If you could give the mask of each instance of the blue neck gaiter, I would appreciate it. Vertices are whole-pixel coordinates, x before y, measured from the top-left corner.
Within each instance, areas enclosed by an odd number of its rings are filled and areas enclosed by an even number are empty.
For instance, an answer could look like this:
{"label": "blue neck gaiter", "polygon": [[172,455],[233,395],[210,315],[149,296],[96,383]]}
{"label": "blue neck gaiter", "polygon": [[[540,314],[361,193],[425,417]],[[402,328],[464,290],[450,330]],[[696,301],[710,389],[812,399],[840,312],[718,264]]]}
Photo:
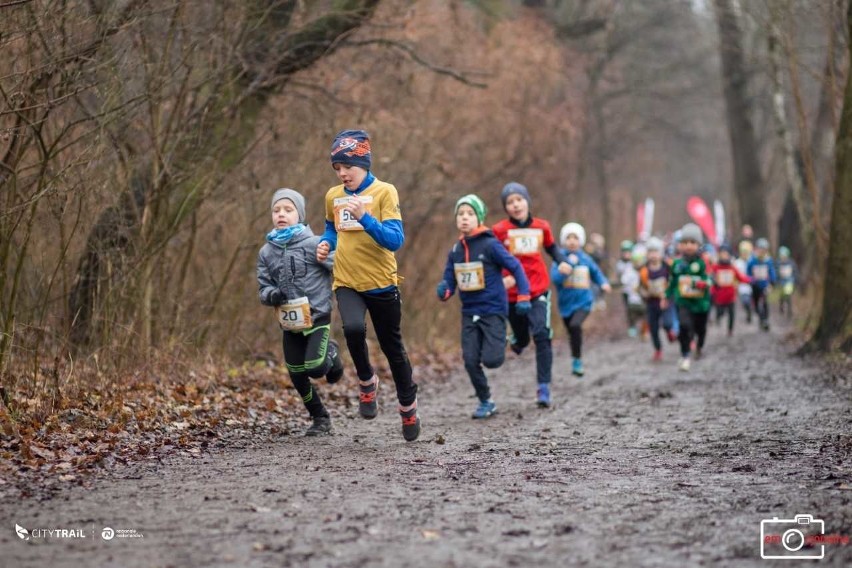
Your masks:
{"label": "blue neck gaiter", "polygon": [[284,245],[295,236],[299,234],[304,230],[305,226],[304,224],[297,224],[299,225],[290,226],[279,229],[274,229],[266,235],[266,240],[271,243],[280,245]]}

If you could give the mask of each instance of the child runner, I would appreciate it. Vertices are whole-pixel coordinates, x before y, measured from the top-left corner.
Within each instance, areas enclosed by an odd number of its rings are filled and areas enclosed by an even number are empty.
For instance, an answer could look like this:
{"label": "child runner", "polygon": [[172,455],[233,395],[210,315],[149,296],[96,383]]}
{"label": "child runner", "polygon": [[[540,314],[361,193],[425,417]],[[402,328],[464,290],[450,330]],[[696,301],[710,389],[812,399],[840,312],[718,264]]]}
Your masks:
{"label": "child runner", "polygon": [[572,356],[572,374],[579,377],[583,376],[584,370],[582,359],[582,324],[592,309],[595,300],[591,287],[593,282],[604,292],[611,292],[610,284],[596,263],[582,248],[586,237],[584,228],[580,224],[571,222],[564,225],[560,232],[560,244],[565,247],[563,254],[567,259],[572,271],[566,276],[555,262],[551,268],[551,277],[557,290],[559,311],[568,333]]}
{"label": "child runner", "polygon": [[[632,268],[632,262],[631,255],[634,244],[631,240],[623,240],[620,244],[620,255],[615,264],[615,281],[617,286],[621,286],[622,281],[622,277],[625,271]],[[628,326],[628,334],[634,337],[629,330],[632,328],[632,325],[627,293],[622,287],[622,295]]]}
{"label": "child runner", "polygon": [[320,262],[316,258],[315,252],[319,239],[305,223],[305,201],[302,195],[293,189],[278,189],[271,198],[273,228],[266,236],[267,243],[260,250],[257,263],[257,276],[261,304],[275,307],[283,335],[283,353],[292,383],[301,397],[313,421],[304,435],[314,436],[331,432],[331,419],[310,379],[325,376],[330,385],[339,381],[344,372],[337,343],[330,338],[332,257]]}
{"label": "child runner", "polygon": [[719,250],[717,263],[712,266],[711,271],[713,282],[712,288],[717,308],[717,320],[721,320],[721,315],[728,314],[728,336],[732,336],[735,318],[735,308],[738,283],[750,283],[750,278],[742,273],[732,262],[731,247],[725,243]]}
{"label": "child runner", "polygon": [[647,243],[647,263],[640,270],[640,292],[645,300],[646,306],[646,316],[654,349],[653,361],[662,361],[662,346],[659,334],[661,322],[670,343],[675,341],[673,307],[668,305],[666,309],[661,308],[661,301],[664,299],[670,276],[670,266],[663,259],[663,243],[659,238],[651,237]]}
{"label": "child runner", "polygon": [[397,190],[393,185],[377,179],[371,172],[371,148],[368,134],[362,130],[343,130],[335,137],[331,150],[331,164],[342,184],[329,189],[325,197],[326,228],[316,252],[318,260],[324,261],[332,249],[337,251],[333,275],[335,290],[347,345],[359,378],[359,413],[366,419],[374,419],[378,413],[377,396],[378,378],[370,361],[366,339],[366,313],[369,312],[380,346],[388,361],[396,388],[403,436],[406,441],[416,440],[420,433],[420,421],[417,409],[417,386],[412,377],[412,369],[401,335],[401,299],[398,286],[401,282],[394,253],[405,241]]}
{"label": "child runner", "polygon": [[518,285],[519,293],[516,307],[517,313],[528,313],[531,308],[529,297],[529,283],[518,260],[508,252],[484,224],[487,208],[478,196],[471,194],[458,199],[455,208],[456,227],[462,233],[448,255],[443,277],[436,290],[439,299],[446,302],[458,288],[462,306],[461,339],[464,363],[479,402],[472,416],[475,419],[486,419],[497,411],[482,365],[491,370],[500,367],[505,360],[506,333],[506,317],[509,309],[502,274],[504,268],[512,273]]}
{"label": "child runner", "polygon": [[705,264],[699,252],[703,237],[700,229],[696,224],[689,223],[682,227],[679,246],[682,256],[672,265],[672,274],[663,304],[664,309],[670,300],[674,300],[677,307],[680,328],[679,337],[681,356],[678,364],[680,371],[689,371],[690,365],[691,343],[695,337],[697,341],[696,359],[700,358],[706,335],[707,316],[710,308],[709,289],[710,284]]}
{"label": "child runner", "polygon": [[776,283],[776,274],[773,261],[769,254],[769,244],[767,239],[759,238],[755,243],[755,252],[747,264],[747,274],[752,278],[752,298],[754,309],[758,316],[761,329],[769,331],[769,307],[767,295],[771,288]]}
{"label": "child runner", "polygon": [[[738,293],[741,307],[746,311],[746,323],[750,324],[752,320],[752,288],[750,283],[741,282],[738,286]],[[752,243],[748,240],[744,240],[740,242],[738,251],[739,255],[732,263],[740,273],[746,274],[748,262],[752,254]]]}
{"label": "child runner", "polygon": [[792,303],[791,299],[794,292],[798,278],[798,270],[795,261],[792,260],[789,247],[781,246],[778,251],[779,262],[778,263],[778,277],[781,288],[781,293],[779,309],[780,313],[786,314],[788,320],[792,315]]}
{"label": "child runner", "polygon": [[626,296],[628,323],[628,337],[636,337],[642,335],[643,341],[645,336],[644,326],[645,308],[644,302],[640,292],[640,276],[639,271],[646,261],[646,247],[638,242],[631,252],[631,264],[623,269],[621,276],[622,293]]}
{"label": "child runner", "polygon": [[517,309],[519,291],[513,277],[505,272],[509,303],[509,321],[512,333],[509,339],[511,349],[519,355],[530,342],[530,335],[535,343],[536,355],[537,403],[544,407],[550,405],[550,389],[552,366],[550,281],[548,269],[543,260],[541,249],[545,249],[565,273],[570,272],[570,267],[556,244],[549,223],[543,219],[531,216],[531,200],[527,188],[519,183],[511,182],[502,188],[501,199],[508,216],[493,226],[493,233],[520,262],[529,281],[532,307],[528,314],[522,314]]}

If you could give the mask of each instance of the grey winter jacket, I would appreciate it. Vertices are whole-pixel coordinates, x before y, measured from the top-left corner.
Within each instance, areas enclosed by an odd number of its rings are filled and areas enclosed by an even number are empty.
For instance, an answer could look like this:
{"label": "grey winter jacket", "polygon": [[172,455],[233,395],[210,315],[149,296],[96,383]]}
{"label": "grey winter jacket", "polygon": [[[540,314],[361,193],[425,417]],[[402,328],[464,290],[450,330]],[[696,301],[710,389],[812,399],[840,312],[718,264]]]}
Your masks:
{"label": "grey winter jacket", "polygon": [[271,306],[270,295],[276,288],[282,292],[286,301],[305,296],[309,299],[313,321],[326,317],[330,317],[332,309],[331,295],[332,295],[331,274],[334,256],[332,253],[323,264],[316,260],[316,249],[321,237],[315,235],[308,225],[302,232],[293,237],[285,246],[267,242],[260,250],[257,263],[257,277],[259,288],[259,297],[262,304]]}

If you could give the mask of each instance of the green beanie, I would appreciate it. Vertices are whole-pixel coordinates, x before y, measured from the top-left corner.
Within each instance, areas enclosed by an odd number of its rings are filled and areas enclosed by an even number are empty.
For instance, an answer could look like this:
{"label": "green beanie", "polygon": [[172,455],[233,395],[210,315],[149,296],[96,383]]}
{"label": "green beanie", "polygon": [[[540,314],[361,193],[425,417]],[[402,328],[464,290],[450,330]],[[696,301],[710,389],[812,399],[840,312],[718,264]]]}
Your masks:
{"label": "green beanie", "polygon": [[483,224],[487,213],[487,208],[484,202],[475,194],[469,194],[460,198],[456,203],[454,211],[457,215],[458,210],[461,205],[469,205],[474,211],[478,220],[479,224]]}

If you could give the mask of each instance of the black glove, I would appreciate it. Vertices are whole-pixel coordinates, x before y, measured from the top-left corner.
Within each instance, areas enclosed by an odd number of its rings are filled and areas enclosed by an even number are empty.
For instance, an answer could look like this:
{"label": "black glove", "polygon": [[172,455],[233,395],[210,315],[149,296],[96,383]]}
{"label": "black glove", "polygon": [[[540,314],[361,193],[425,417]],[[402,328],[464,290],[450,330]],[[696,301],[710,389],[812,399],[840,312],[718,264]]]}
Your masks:
{"label": "black glove", "polygon": [[284,303],[284,295],[280,289],[274,289],[268,296],[268,302],[274,306],[278,306]]}

